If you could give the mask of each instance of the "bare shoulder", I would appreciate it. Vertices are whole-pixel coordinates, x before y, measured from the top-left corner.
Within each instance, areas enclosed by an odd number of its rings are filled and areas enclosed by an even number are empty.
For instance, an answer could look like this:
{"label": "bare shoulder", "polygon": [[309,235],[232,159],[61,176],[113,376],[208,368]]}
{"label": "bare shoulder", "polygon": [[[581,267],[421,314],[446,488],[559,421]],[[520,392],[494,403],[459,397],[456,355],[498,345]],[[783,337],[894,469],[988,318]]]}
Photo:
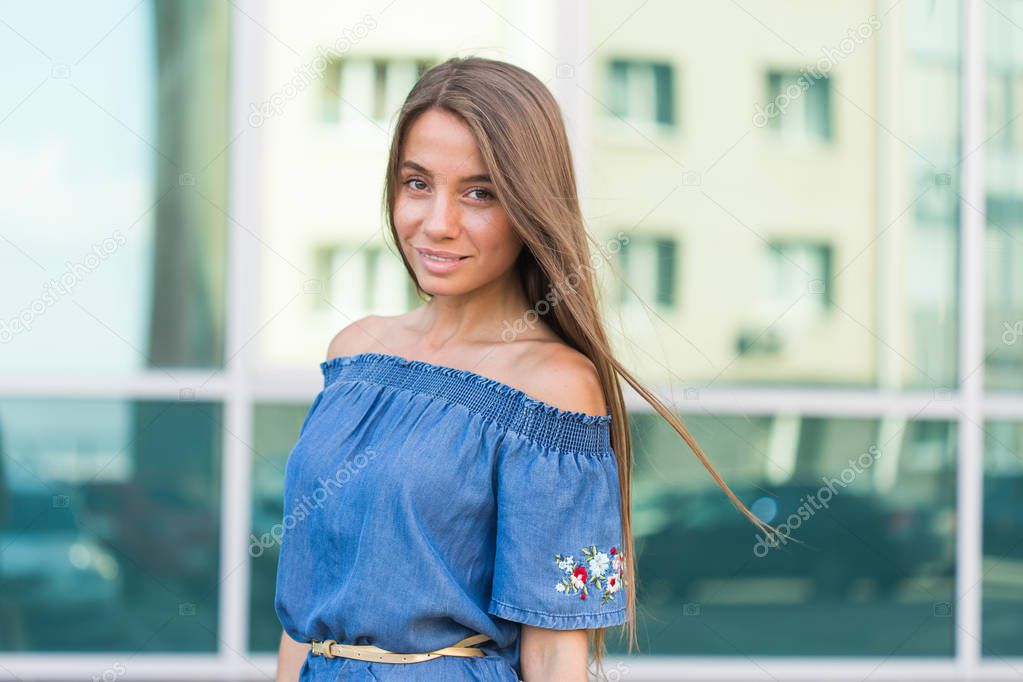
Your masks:
{"label": "bare shoulder", "polygon": [[552,343],[539,343],[537,349],[524,353],[523,368],[528,388],[525,392],[530,396],[564,410],[600,415],[606,415],[605,399],[596,366],[586,355],[560,342]]}
{"label": "bare shoulder", "polygon": [[370,315],[350,323],[335,335],[328,346],[327,359],[344,355],[352,355],[365,352],[369,352],[380,347],[380,339],[385,338],[384,329],[387,318],[380,316]]}

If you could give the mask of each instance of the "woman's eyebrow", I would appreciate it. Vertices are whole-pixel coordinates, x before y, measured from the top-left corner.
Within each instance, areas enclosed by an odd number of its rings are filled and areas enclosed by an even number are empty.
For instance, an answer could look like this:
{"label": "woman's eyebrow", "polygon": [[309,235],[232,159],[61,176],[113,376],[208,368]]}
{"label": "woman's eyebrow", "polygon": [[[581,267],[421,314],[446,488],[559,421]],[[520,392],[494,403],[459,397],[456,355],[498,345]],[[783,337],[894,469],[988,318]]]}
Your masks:
{"label": "woman's eyebrow", "polygon": [[[408,168],[421,173],[429,177],[432,177],[432,173],[424,167],[417,163],[412,161],[406,160],[401,164],[401,168]],[[493,184],[490,176],[485,174],[478,174],[461,178],[461,182],[484,182]]]}

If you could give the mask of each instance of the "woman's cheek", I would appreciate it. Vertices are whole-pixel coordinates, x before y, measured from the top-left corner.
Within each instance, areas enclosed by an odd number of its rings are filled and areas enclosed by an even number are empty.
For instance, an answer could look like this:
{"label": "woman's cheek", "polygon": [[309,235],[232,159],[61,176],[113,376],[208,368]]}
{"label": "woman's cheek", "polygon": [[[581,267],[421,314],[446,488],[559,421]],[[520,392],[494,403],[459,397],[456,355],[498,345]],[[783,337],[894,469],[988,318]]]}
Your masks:
{"label": "woman's cheek", "polygon": [[415,207],[407,202],[403,201],[399,201],[395,207],[394,217],[395,227],[399,234],[408,236],[412,233],[417,220]]}

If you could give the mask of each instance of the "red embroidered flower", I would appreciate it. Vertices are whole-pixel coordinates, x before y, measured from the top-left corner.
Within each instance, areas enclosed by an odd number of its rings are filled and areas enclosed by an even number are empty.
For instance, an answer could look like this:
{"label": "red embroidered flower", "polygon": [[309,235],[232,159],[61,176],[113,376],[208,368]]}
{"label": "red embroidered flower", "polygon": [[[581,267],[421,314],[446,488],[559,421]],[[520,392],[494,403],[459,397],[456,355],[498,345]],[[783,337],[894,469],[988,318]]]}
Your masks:
{"label": "red embroidered flower", "polygon": [[596,545],[582,548],[583,561],[578,563],[572,555],[555,554],[555,561],[562,574],[562,579],[553,586],[555,590],[564,594],[579,594],[579,598],[584,600],[588,599],[590,587],[601,591],[601,605],[614,601],[617,592],[627,586],[628,582],[623,574],[624,556],[616,547],[611,547],[608,553],[599,552]]}

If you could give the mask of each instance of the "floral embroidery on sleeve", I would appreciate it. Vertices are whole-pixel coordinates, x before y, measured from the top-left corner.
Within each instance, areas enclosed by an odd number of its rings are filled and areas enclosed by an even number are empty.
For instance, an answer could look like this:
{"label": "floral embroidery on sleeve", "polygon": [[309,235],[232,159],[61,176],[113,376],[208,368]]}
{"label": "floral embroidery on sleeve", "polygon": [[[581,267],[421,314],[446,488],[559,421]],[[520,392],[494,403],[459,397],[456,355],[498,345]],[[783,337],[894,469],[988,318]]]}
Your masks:
{"label": "floral embroidery on sleeve", "polygon": [[574,556],[557,554],[554,557],[558,567],[565,575],[554,587],[556,591],[566,594],[580,593],[580,599],[586,599],[588,595],[588,586],[592,585],[597,589],[602,591],[602,604],[613,601],[617,592],[628,583],[624,575],[624,555],[615,547],[611,547],[608,553],[598,552],[595,545],[582,548],[583,562],[576,562]]}

